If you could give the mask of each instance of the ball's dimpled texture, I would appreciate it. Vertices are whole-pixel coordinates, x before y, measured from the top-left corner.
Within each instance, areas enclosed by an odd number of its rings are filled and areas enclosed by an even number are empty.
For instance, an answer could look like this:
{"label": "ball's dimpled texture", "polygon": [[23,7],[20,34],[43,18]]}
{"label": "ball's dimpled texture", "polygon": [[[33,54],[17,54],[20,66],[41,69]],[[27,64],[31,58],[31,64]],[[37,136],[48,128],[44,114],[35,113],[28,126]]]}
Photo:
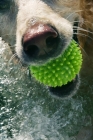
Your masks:
{"label": "ball's dimpled texture", "polygon": [[44,84],[52,87],[61,86],[66,84],[71,81],[75,78],[76,74],[78,74],[80,70],[82,62],[82,55],[80,49],[74,40],[72,40],[70,44],[63,54],[61,54],[58,58],[51,60],[47,63],[40,66],[30,66],[30,70],[33,76],[40,82]]}

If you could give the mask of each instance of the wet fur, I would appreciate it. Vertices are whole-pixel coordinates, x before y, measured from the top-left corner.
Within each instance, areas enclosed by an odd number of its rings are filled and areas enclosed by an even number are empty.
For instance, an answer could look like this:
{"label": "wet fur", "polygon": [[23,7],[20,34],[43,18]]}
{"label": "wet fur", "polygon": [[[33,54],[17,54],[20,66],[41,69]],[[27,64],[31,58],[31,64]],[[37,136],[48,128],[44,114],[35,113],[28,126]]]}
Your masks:
{"label": "wet fur", "polygon": [[[28,60],[24,54],[22,44],[22,38],[28,28],[32,26],[38,22],[42,22],[44,24],[49,24],[56,28],[59,33],[61,41],[60,42],[58,48],[54,51],[58,52],[58,55],[66,49],[69,43],[75,34],[76,34],[78,38],[78,42],[83,51],[84,51],[91,57],[93,57],[93,45],[92,47],[93,41],[93,0],[50,0],[23,0],[12,0],[14,1],[10,1],[10,9],[5,12],[1,12],[0,15],[0,36],[12,46],[15,46],[15,48],[17,55],[21,60],[21,61],[27,63],[25,64],[29,64]],[[66,39],[63,48],[61,47],[63,35]],[[76,23],[78,23],[78,26],[75,26]],[[39,64],[37,60],[36,65]],[[78,30],[77,31],[77,32],[74,31]]]}
{"label": "wet fur", "polygon": [[[82,31],[79,29],[78,33],[81,33],[86,35],[87,36],[81,35],[78,37],[79,39],[80,46],[84,47],[86,45],[85,50],[90,52],[88,48],[89,48],[90,45],[92,50],[93,47],[91,45],[93,41],[91,38],[93,38],[93,33],[89,33],[93,31],[93,24],[92,26],[93,20],[93,0],[68,0],[68,3],[67,0],[56,0],[48,1],[50,0],[46,0],[41,4],[45,3],[46,4],[46,8],[48,7],[51,13],[51,9],[52,9],[58,14],[62,17],[66,19],[73,24],[74,24],[75,19],[77,18],[77,20],[79,23],[79,27],[86,30],[87,31]],[[11,5],[9,10],[5,13],[0,13],[0,36],[2,36],[2,38],[10,44],[13,45],[15,44],[17,39],[16,34],[16,30],[18,27],[16,26],[17,22],[18,19],[16,19],[18,12],[22,7],[24,5],[30,2],[32,0],[28,0],[28,2],[25,0],[12,0],[14,1],[10,1],[10,3]],[[39,5],[40,1],[40,0],[36,0],[36,1]],[[18,46],[19,48],[21,47],[19,46]],[[23,20],[25,20],[24,18]]]}

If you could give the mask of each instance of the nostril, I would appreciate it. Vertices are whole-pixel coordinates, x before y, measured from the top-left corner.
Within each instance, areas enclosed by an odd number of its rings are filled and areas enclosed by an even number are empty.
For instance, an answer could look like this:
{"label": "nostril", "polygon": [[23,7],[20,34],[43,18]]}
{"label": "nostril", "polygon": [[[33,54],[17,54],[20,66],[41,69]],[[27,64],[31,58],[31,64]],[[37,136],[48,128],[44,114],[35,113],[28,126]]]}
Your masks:
{"label": "nostril", "polygon": [[27,46],[24,46],[24,50],[26,54],[30,57],[36,57],[37,56],[39,52],[39,48],[35,45],[31,45]]}
{"label": "nostril", "polygon": [[48,48],[55,47],[57,45],[58,41],[58,37],[55,38],[51,36],[52,37],[48,37],[46,40],[46,44]]}

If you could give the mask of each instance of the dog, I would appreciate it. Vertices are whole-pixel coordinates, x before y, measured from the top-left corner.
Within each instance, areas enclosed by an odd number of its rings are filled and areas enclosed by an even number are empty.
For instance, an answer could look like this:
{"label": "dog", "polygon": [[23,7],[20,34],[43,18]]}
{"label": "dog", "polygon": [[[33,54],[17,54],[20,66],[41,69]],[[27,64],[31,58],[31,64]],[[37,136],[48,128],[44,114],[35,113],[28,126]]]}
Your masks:
{"label": "dog", "polygon": [[[78,41],[80,45],[80,47],[82,47],[86,46],[84,49],[92,56],[92,41],[93,32],[92,34],[93,27],[92,22],[93,24],[93,0],[39,0],[7,0],[0,0],[1,9],[0,12],[0,36],[7,42],[12,46],[16,46],[15,49],[17,55],[21,62],[26,64],[27,65],[38,65],[46,63],[48,61],[57,57],[66,50],[68,46],[72,39],[73,38],[78,38]],[[49,92],[56,96],[61,97],[65,97],[69,95],[71,96],[76,92],[79,87],[80,82],[79,77],[80,76],[76,76],[76,78],[74,79],[66,85],[59,87],[54,88],[52,87],[47,87],[49,88]],[[90,50],[88,46],[90,46]]]}

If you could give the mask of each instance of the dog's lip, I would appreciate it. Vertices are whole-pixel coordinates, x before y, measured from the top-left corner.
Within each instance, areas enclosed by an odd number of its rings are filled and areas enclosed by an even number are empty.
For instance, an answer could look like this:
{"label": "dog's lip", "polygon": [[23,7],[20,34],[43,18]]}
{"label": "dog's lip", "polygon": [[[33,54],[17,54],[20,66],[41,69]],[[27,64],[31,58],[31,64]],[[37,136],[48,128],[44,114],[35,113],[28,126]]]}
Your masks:
{"label": "dog's lip", "polygon": [[74,89],[75,90],[78,84],[79,80],[79,76],[77,74],[75,78],[76,79],[74,79],[70,82],[69,82],[65,85],[63,85],[59,87],[58,86],[56,87],[48,87],[51,94],[57,97],[61,97],[62,98],[70,96],[72,93],[73,95],[73,90],[75,93]]}

